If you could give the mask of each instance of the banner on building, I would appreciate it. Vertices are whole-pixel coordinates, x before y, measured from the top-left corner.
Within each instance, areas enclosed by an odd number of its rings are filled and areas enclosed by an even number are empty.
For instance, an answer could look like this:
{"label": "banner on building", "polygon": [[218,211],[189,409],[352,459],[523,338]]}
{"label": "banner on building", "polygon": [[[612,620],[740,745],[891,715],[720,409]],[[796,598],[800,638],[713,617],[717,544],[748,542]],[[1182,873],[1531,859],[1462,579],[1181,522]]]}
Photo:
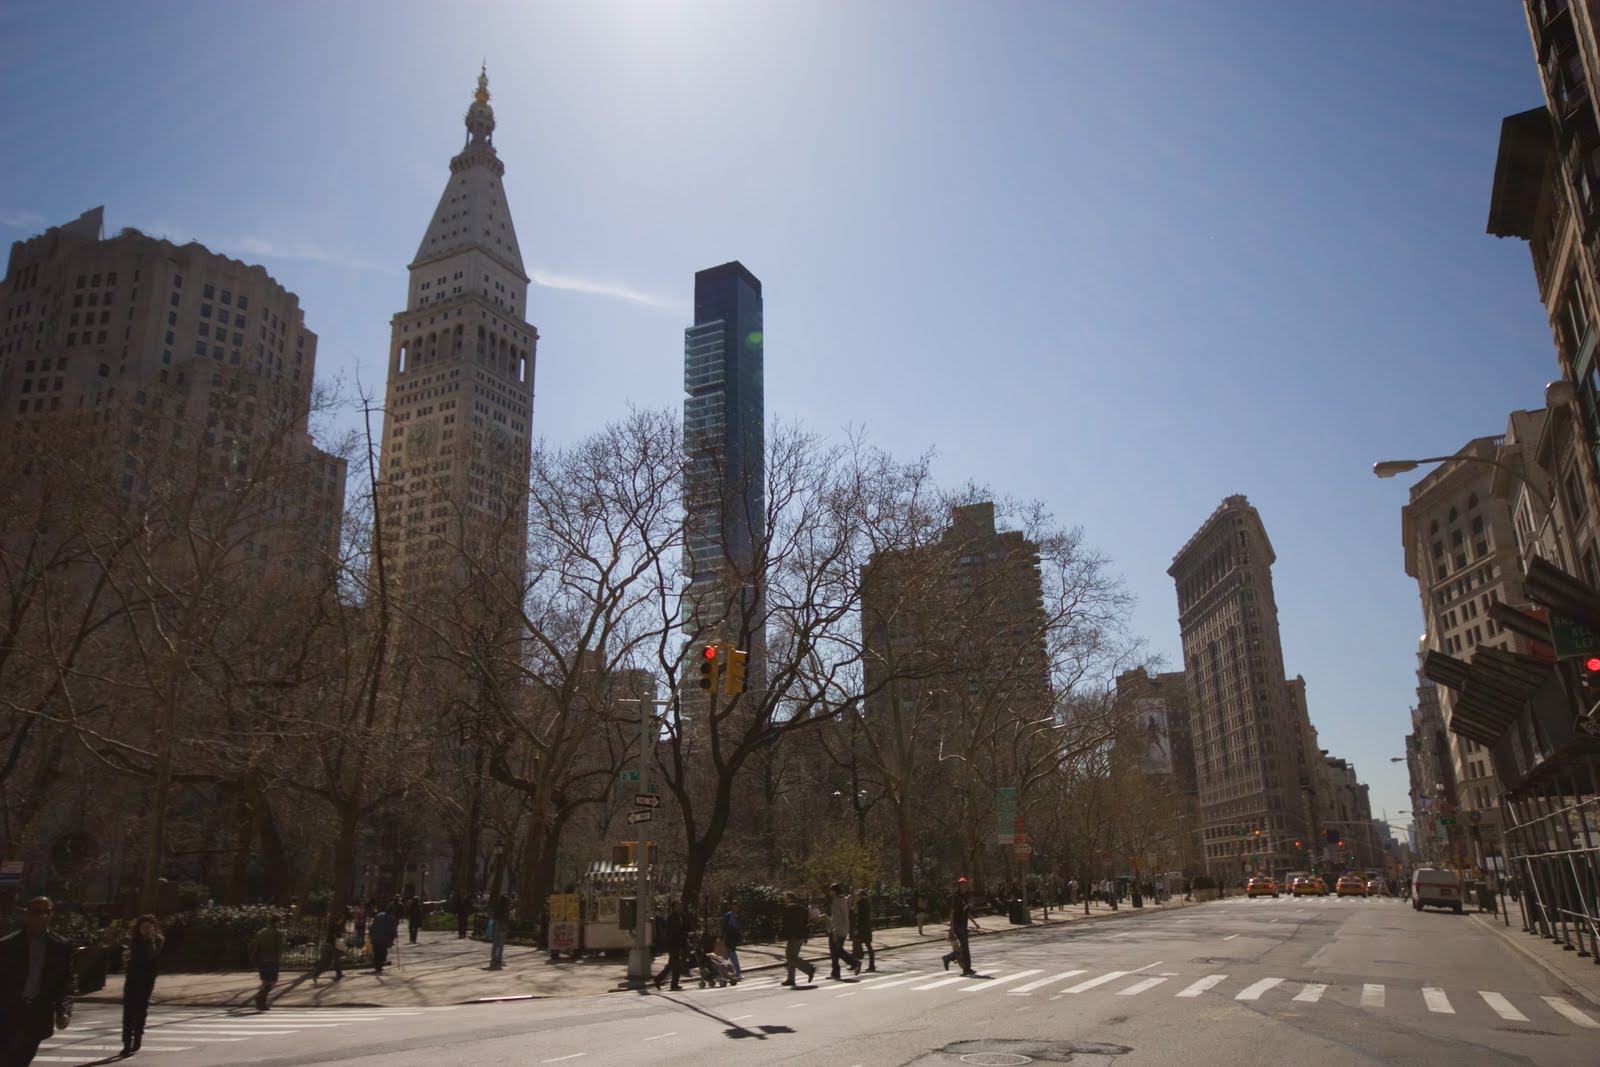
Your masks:
{"label": "banner on building", "polygon": [[1141,698],[1135,702],[1136,736],[1140,758],[1140,769],[1147,774],[1172,774],[1173,767],[1167,705],[1163,700],[1154,698]]}

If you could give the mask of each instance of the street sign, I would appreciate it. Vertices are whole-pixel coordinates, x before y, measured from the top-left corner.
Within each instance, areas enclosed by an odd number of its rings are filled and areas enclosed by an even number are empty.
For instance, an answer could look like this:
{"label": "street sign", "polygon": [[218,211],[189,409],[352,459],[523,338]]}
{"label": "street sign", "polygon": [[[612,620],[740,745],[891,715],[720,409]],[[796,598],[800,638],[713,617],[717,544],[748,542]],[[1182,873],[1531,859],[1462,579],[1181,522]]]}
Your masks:
{"label": "street sign", "polygon": [[996,812],[997,844],[1008,845],[1015,843],[1015,825],[1017,818],[1017,789],[1013,787],[1001,787],[996,789]]}
{"label": "street sign", "polygon": [[623,782],[639,782],[641,773],[637,770],[623,770],[618,772],[618,781]]}
{"label": "street sign", "polygon": [[627,817],[627,821],[630,825],[642,823],[651,821],[653,817],[653,811],[647,809],[645,810],[637,810],[629,813]]}
{"label": "street sign", "polygon": [[650,794],[636,794],[635,799],[636,806],[643,808],[657,808],[661,803],[661,799],[659,796]]}
{"label": "street sign", "polygon": [[1558,658],[1569,658],[1589,655],[1600,651],[1600,635],[1591,630],[1551,611],[1549,622],[1553,645]]}

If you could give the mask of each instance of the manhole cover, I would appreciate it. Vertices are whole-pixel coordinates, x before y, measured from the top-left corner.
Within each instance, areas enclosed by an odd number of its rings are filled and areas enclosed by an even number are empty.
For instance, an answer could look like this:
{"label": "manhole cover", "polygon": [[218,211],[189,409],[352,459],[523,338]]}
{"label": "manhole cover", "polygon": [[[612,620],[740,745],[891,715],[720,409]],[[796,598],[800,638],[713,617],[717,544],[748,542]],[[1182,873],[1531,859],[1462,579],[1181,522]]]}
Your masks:
{"label": "manhole cover", "polygon": [[982,1065],[986,1067],[1021,1067],[1034,1062],[1030,1057],[1011,1053],[979,1053],[960,1056],[960,1062],[969,1064]]}

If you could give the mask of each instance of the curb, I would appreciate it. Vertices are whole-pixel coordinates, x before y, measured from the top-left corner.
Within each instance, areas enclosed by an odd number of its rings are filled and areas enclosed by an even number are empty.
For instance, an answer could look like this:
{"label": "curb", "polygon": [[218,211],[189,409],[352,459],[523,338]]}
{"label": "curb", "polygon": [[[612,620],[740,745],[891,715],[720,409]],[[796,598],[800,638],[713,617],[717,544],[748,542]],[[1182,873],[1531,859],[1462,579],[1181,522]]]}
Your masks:
{"label": "curb", "polygon": [[[1574,985],[1572,978],[1561,971],[1542,954],[1535,951],[1533,947],[1514,935],[1522,932],[1513,927],[1506,927],[1498,917],[1482,917],[1482,913],[1471,913],[1472,917],[1533,963],[1545,971],[1567,991],[1588,1001],[1595,1006],[1600,1006],[1600,993]],[[1540,942],[1547,942],[1546,938],[1540,937]],[[1600,977],[1600,968],[1597,968],[1597,977]]]}

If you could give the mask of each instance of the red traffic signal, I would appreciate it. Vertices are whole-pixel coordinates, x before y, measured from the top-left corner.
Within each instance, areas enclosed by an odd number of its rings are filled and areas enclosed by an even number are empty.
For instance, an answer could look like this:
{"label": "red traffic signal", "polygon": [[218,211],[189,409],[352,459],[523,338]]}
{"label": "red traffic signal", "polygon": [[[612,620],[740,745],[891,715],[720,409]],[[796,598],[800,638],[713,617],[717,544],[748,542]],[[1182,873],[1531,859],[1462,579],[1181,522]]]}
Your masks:
{"label": "red traffic signal", "polygon": [[717,648],[713,645],[709,645],[704,648],[703,654],[705,659],[714,660],[717,655]]}
{"label": "red traffic signal", "polygon": [[1584,670],[1589,674],[1595,674],[1600,673],[1600,656],[1588,656],[1583,661]]}
{"label": "red traffic signal", "polygon": [[701,690],[712,691],[717,689],[721,674],[719,656],[719,647],[715,644],[707,644],[702,651],[703,658],[700,667],[700,677],[699,686]]}

